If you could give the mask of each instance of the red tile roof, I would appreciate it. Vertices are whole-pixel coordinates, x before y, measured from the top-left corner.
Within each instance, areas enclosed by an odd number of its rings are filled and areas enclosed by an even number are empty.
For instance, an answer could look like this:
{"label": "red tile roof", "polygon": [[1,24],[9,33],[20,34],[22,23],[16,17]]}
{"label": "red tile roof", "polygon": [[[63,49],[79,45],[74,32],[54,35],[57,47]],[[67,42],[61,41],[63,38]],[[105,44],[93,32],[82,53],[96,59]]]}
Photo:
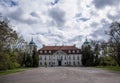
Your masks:
{"label": "red tile roof", "polygon": [[[81,53],[81,50],[79,48],[75,47],[75,45],[71,46],[44,46],[40,49],[37,51],[41,54],[39,51],[51,51],[51,55],[52,54],[59,50],[63,51],[68,54],[77,54]],[[72,53],[67,52],[69,51],[73,51],[74,49],[75,53],[70,52]],[[76,51],[79,50],[79,52]],[[44,54],[46,53],[41,53]]]}
{"label": "red tile roof", "polygon": [[44,47],[39,50],[74,50],[79,49],[74,46],[44,46]]}

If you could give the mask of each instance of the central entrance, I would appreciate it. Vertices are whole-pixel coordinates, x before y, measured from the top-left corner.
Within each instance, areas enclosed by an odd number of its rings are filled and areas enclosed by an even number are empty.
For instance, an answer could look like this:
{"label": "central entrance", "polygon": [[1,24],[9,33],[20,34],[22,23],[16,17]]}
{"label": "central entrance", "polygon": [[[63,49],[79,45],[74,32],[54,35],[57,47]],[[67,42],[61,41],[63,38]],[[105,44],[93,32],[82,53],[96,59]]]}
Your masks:
{"label": "central entrance", "polygon": [[60,60],[58,60],[58,66],[61,66],[62,65],[62,61]]}

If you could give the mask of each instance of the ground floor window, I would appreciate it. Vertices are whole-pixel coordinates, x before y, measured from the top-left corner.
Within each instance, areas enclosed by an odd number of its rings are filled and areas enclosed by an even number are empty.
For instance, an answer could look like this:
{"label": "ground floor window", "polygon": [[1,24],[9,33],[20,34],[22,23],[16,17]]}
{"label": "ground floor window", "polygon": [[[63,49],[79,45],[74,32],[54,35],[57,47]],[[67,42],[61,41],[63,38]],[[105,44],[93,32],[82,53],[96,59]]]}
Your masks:
{"label": "ground floor window", "polygon": [[75,62],[72,63],[75,65]]}
{"label": "ground floor window", "polygon": [[78,66],[80,64],[78,61]]}
{"label": "ground floor window", "polygon": [[42,62],[40,62],[40,65],[42,65]]}

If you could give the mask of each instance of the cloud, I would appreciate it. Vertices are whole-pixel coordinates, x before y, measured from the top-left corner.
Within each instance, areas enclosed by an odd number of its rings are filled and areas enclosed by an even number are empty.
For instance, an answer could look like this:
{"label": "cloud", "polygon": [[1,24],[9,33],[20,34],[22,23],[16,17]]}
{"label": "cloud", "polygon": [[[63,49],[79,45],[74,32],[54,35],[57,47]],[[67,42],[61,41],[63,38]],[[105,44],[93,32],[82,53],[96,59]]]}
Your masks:
{"label": "cloud", "polygon": [[30,15],[34,17],[38,17],[39,19],[39,15],[35,12],[31,12]]}
{"label": "cloud", "polygon": [[8,7],[6,6],[10,7],[13,7],[18,5],[18,2],[15,0],[1,0],[0,2],[0,6],[1,5]]}
{"label": "cloud", "polygon": [[90,18],[83,17],[81,13],[77,13],[75,16],[77,22],[82,21],[84,22],[90,20]]}
{"label": "cloud", "polygon": [[[102,26],[100,27],[91,34],[91,37],[96,40],[96,39],[99,40],[106,40],[106,42],[109,38],[109,36],[105,33],[109,28],[110,23],[104,19],[102,19],[101,22]],[[95,24],[94,22],[91,26],[95,27],[96,25],[96,27],[100,25],[99,24],[95,22]]]}
{"label": "cloud", "polygon": [[54,2],[51,2],[51,5],[54,5],[58,3],[60,1],[58,0],[54,0]]}
{"label": "cloud", "polygon": [[120,4],[120,0],[93,0],[93,4],[94,4],[96,8],[101,9],[107,6],[111,6]]}
{"label": "cloud", "polygon": [[6,15],[7,17],[12,19],[13,20],[17,21],[21,23],[28,24],[34,24],[38,22],[37,19],[39,18],[34,18],[37,16],[38,17],[36,13],[33,12],[29,14],[28,12],[28,14],[24,14],[24,11],[20,8],[18,8],[14,10],[9,13],[6,13]]}
{"label": "cloud", "polygon": [[65,12],[59,8],[53,8],[49,10],[48,14],[52,19],[52,25],[56,25],[54,26],[60,27],[64,26],[65,20]]}
{"label": "cloud", "polygon": [[93,27],[96,27],[100,24],[96,23],[98,22],[94,22],[90,24],[92,28]]}
{"label": "cloud", "polygon": [[77,19],[80,21],[80,20],[84,22],[90,20],[89,18],[81,18]]}
{"label": "cloud", "polygon": [[117,13],[113,14],[108,13],[107,16],[108,18],[114,21],[119,21],[120,17],[120,11],[116,11],[116,12]]}
{"label": "cloud", "polygon": [[10,22],[14,26],[13,29],[16,30],[20,35],[24,35],[23,36],[28,43],[31,39],[32,36],[39,48],[42,44],[51,45],[56,45],[54,44],[60,45],[65,44],[63,45],[68,45],[77,44],[77,45],[79,48],[84,41],[86,36],[88,36],[88,40],[89,38],[94,39],[107,39],[106,35],[104,33],[108,28],[108,27],[113,20],[119,20],[119,6],[117,2],[120,0],[28,0],[1,0],[0,3],[0,13],[4,16],[8,18],[9,18]]}

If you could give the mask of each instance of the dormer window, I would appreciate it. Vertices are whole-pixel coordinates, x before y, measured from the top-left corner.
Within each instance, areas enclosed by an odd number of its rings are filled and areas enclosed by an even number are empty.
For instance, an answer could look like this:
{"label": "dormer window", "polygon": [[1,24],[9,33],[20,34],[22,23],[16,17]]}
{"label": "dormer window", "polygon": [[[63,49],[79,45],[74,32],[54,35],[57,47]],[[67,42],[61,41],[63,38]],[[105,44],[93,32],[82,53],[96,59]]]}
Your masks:
{"label": "dormer window", "polygon": [[51,53],[51,51],[48,52]]}
{"label": "dormer window", "polygon": [[74,53],[75,53],[75,50],[71,51]]}
{"label": "dormer window", "polygon": [[47,53],[46,49],[44,52]]}
{"label": "dormer window", "polygon": [[41,50],[40,53],[43,53]]}
{"label": "dormer window", "polygon": [[70,49],[68,52],[69,53],[71,53]]}

